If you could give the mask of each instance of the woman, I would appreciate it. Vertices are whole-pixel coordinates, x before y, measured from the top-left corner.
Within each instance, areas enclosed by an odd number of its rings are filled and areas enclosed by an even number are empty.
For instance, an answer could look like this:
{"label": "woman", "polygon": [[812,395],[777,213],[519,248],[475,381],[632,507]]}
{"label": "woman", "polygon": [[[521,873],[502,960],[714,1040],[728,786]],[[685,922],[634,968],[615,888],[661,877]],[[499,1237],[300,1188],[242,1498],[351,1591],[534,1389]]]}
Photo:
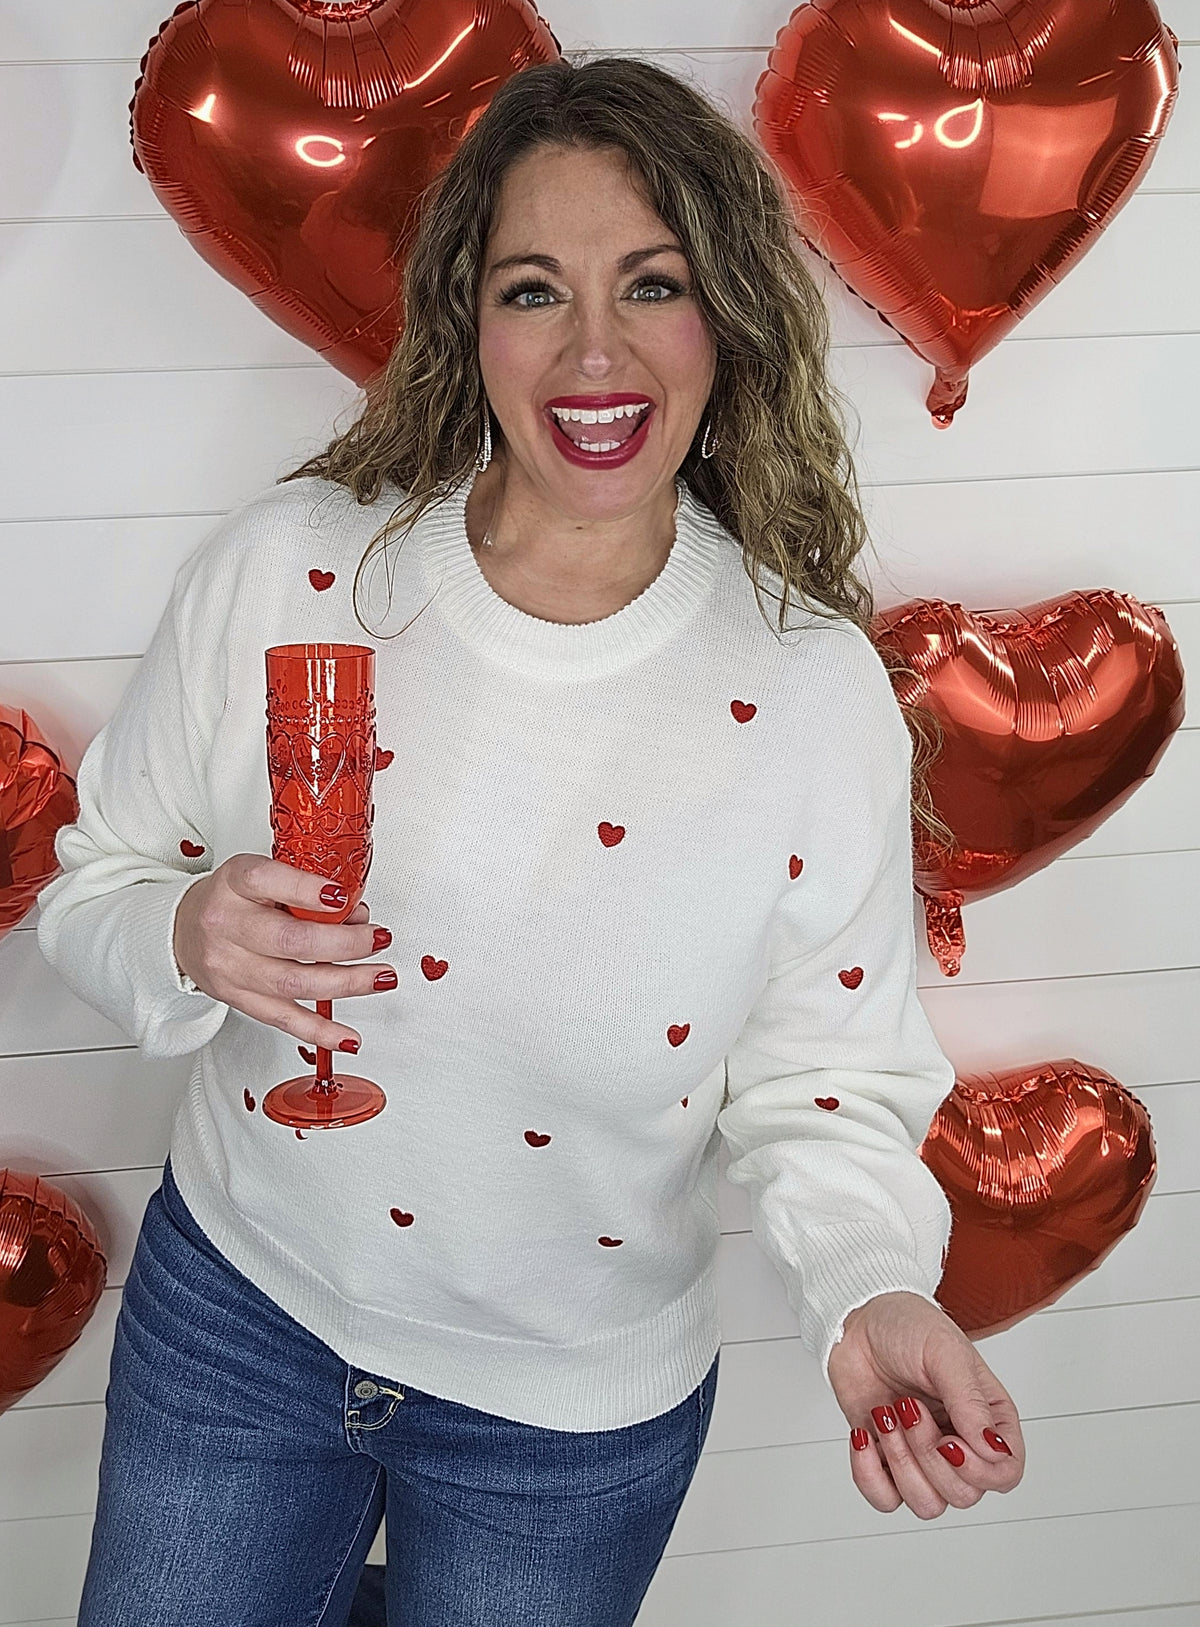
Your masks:
{"label": "woman", "polygon": [[[80,820],[59,838],[64,871],[43,893],[39,937],[67,981],[154,1055],[198,1055],[161,1184],[149,1202],[116,1328],[98,1509],[79,1625],[342,1622],[386,1502],[388,1620],[405,1626],[617,1627],[633,1621],[691,1481],[712,1414],[720,1341],[714,1279],[718,1146],[850,1427],[853,1482],[874,1508],[926,1518],[1012,1488],[1024,1465],[1016,1407],[934,1295],[949,1233],[949,1210],[916,1150],[954,1077],[916,999],[910,827],[912,740],[866,629],[871,598],[851,570],[865,537],[825,368],[826,325],[776,186],[755,147],[687,86],[642,62],[538,66],[506,82],[430,191],[406,262],[404,335],[352,428],[277,486],[242,505],[179,570],[170,605],[116,715],[90,746],[79,773]],[[360,963],[393,941],[362,904],[338,925],[290,919],[284,905],[338,910],[325,879],[270,860],[261,650],[276,641],[378,639],[373,891],[395,933],[393,966]],[[358,1050],[389,1106],[365,1125],[302,1136],[256,1112],[257,1095],[294,1068],[291,1044]],[[358,567],[387,558],[401,639],[364,623]],[[342,1021],[325,1021],[309,1003],[333,998]],[[760,596],[782,589],[776,629]]]}

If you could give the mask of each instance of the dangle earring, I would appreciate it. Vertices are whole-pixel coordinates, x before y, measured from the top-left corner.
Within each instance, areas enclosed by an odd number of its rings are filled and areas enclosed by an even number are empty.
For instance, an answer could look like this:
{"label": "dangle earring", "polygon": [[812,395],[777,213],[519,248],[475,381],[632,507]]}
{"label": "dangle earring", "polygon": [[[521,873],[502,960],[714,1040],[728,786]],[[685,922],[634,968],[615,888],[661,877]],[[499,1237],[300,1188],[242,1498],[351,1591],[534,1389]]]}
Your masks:
{"label": "dangle earring", "polygon": [[490,428],[490,414],[485,400],[483,419],[484,418],[482,445],[480,452],[476,458],[475,467],[478,472],[483,472],[490,462],[492,455],[492,444]]}
{"label": "dangle earring", "polygon": [[712,424],[711,414],[706,426],[701,449],[701,457],[706,460],[713,455],[719,446],[719,439],[714,438],[711,447],[708,445]]}

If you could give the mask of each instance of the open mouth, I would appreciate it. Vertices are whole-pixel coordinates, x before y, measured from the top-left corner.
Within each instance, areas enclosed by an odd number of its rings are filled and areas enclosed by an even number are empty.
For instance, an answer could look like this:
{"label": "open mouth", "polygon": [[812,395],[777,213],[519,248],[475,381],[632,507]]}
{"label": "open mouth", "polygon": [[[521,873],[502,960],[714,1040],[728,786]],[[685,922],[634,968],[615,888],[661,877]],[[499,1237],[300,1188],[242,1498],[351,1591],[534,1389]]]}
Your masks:
{"label": "open mouth", "polygon": [[570,412],[556,408],[547,409],[553,424],[573,445],[584,453],[601,454],[616,451],[632,440],[648,419],[653,409],[651,402],[612,408],[599,412],[574,409]]}

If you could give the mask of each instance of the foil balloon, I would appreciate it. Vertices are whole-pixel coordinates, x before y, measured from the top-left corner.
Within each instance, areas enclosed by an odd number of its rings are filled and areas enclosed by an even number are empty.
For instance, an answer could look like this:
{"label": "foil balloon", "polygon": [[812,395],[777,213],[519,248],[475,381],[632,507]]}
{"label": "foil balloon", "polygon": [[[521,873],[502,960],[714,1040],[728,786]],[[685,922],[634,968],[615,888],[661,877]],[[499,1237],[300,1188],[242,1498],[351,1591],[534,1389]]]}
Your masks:
{"label": "foil balloon", "polygon": [[276,323],[361,385],[385,363],[400,328],[399,275],[419,218],[419,195],[443,167],[502,82],[529,65],[559,59],[557,40],[526,0],[185,0],[149,44],[130,106],[134,162],[197,251]]}
{"label": "foil balloon", "polygon": [[58,757],[25,710],[0,704],[0,938],[19,923],[32,907],[39,892],[60,870],[54,847],[58,827],[77,821],[79,808],[74,779],[65,772]]}
{"label": "foil balloon", "polygon": [[1067,1058],[959,1079],[940,1107],[918,1152],[945,1190],[952,1214],[951,1235],[936,1298],[963,1331],[975,1339],[999,1332],[1052,1303],[1094,1269],[1137,1223],[1158,1174],[1149,1114],[1139,1100],[1104,1070]]}
{"label": "foil balloon", "polygon": [[969,368],[1001,340],[1078,261],[1132,193],[1151,162],[1177,97],[1177,43],[1150,0],[978,0],[816,0],[798,7],[780,33],[756,87],[755,133],[788,184],[802,237],[936,372],[926,404],[937,426],[947,426],[966,398]]}
{"label": "foil balloon", "polygon": [[1160,609],[1109,589],[1070,592],[1020,609],[974,611],[937,599],[911,600],[873,618],[871,632],[877,647],[908,670],[891,673],[898,700],[934,712],[945,737],[927,776],[934,809],[954,835],[952,844],[915,830],[914,881],[924,901],[928,943],[945,976],[957,975],[965,948],[962,903],[1012,886],[1091,834],[1153,771],[1184,715],[1185,683],[1179,649]]}
{"label": "foil balloon", "polygon": [[0,1167],[0,1411],[6,1410],[49,1374],[80,1335],[94,1311],[106,1283],[107,1266],[94,1226],[73,1198],[39,1177]]}

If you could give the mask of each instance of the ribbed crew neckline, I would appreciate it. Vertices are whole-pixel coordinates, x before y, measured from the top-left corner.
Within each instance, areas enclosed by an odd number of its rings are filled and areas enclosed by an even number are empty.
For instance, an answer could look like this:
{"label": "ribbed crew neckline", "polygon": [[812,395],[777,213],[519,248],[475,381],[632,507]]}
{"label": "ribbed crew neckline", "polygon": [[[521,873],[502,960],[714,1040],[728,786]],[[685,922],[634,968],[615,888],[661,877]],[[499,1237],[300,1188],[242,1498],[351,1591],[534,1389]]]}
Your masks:
{"label": "ribbed crew neckline", "polygon": [[679,495],[674,542],[662,570],[634,600],[615,613],[592,622],[569,625],[538,618],[510,604],[496,593],[481,569],[466,534],[465,510],[475,479],[471,475],[438,504],[427,510],[418,523],[423,571],[429,587],[436,590],[433,603],[461,640],[482,656],[515,671],[546,678],[593,678],[617,671],[654,652],[678,630],[712,589],[722,543],[728,541],[728,533],[681,479],[675,482]]}

